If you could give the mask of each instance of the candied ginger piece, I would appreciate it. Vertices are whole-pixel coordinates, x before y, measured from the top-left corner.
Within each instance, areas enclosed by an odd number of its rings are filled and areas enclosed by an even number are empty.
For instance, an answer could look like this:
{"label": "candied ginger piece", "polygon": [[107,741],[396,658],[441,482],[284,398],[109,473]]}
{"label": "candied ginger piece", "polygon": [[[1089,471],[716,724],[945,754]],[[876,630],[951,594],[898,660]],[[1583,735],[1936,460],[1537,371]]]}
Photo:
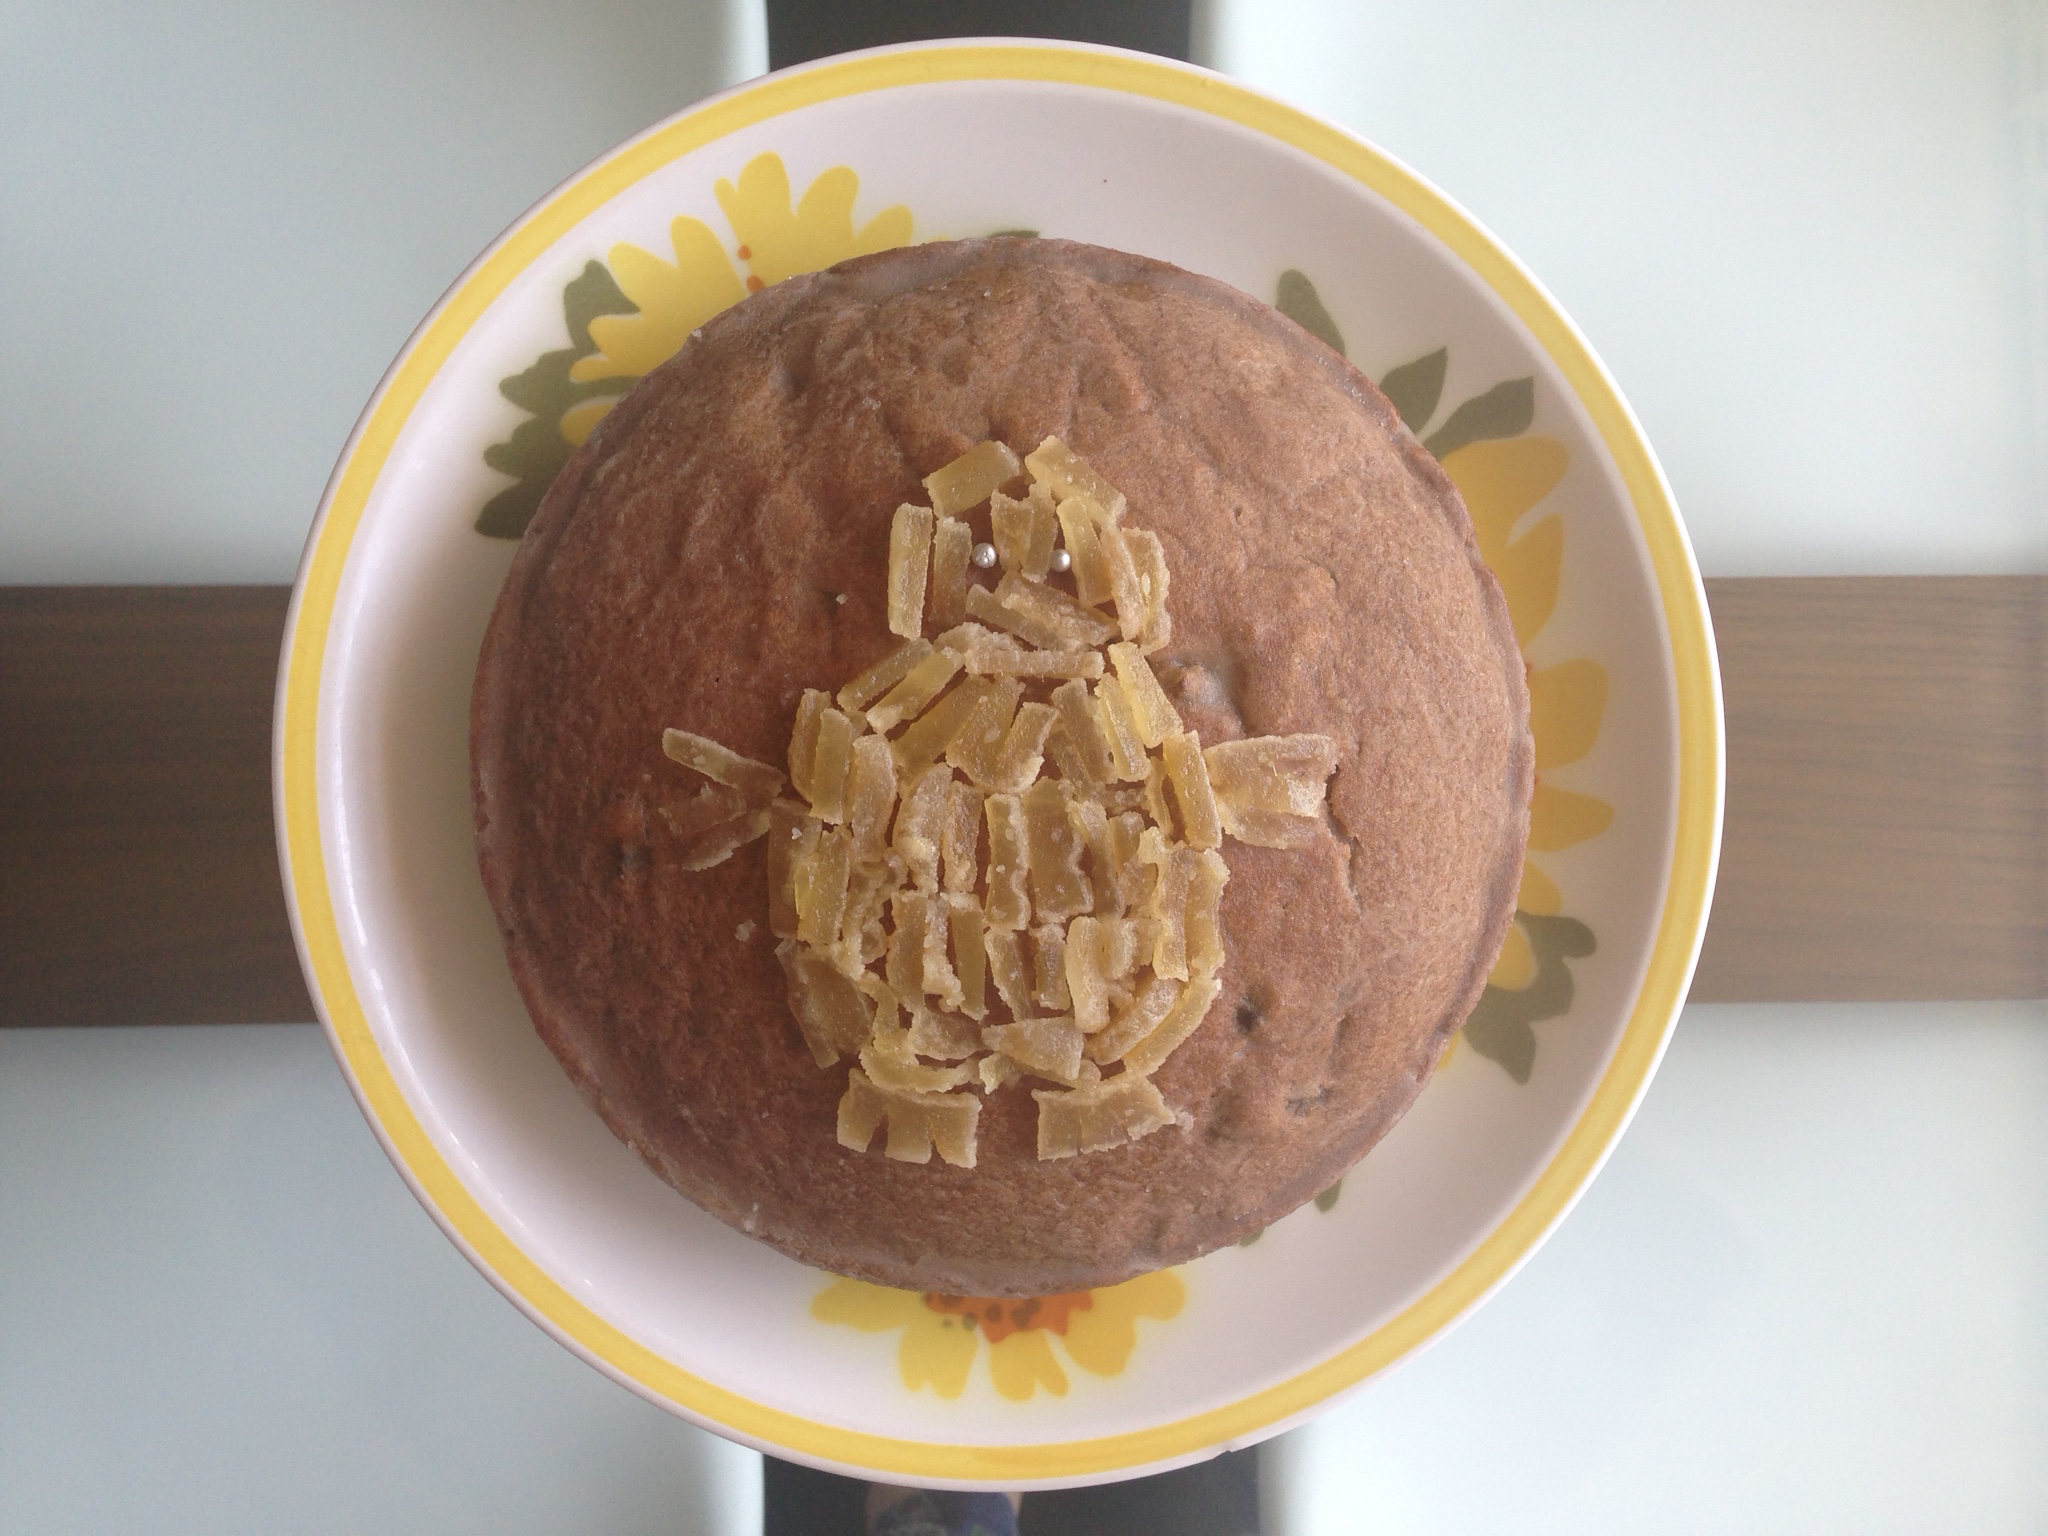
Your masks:
{"label": "candied ginger piece", "polygon": [[1215,849],[1221,844],[1221,826],[1198,736],[1192,732],[1181,732],[1168,737],[1161,745],[1163,764],[1179,811],[1184,840],[1196,849]]}
{"label": "candied ginger piece", "polygon": [[900,1054],[872,1045],[861,1048],[859,1055],[860,1068],[875,1086],[882,1089],[913,1092],[944,1093],[974,1081],[976,1074],[971,1066],[931,1066],[918,1062],[906,1046]]}
{"label": "candied ginger piece", "polygon": [[1324,735],[1302,734],[1287,736],[1268,736],[1215,744],[1204,750],[1206,766],[1219,806],[1235,811],[1262,810],[1302,817],[1320,816],[1329,778],[1336,768],[1338,749],[1335,741]]}
{"label": "candied ginger piece", "polygon": [[858,863],[880,860],[887,845],[891,818],[895,809],[897,785],[894,756],[886,740],[875,735],[863,735],[852,741],[846,796],[846,822],[851,834],[853,859]]}
{"label": "candied ginger piece", "polygon": [[1057,438],[1048,436],[1023,462],[1035,481],[1046,484],[1056,500],[1078,495],[1087,497],[1097,504],[1111,522],[1121,521],[1125,506],[1125,497],[1084,460]]}
{"label": "candied ginger piece", "polygon": [[1307,846],[1320,836],[1328,776],[1335,770],[1338,749],[1333,739],[1318,735],[1294,735],[1219,743],[1203,751],[1223,833],[1250,845],[1287,849]]}
{"label": "candied ginger piece", "polygon": [[1049,492],[1036,485],[1028,499],[1014,500],[998,492],[991,497],[991,520],[993,539],[1004,571],[1042,582],[1048,573],[1057,530],[1056,514]]}
{"label": "candied ginger piece", "polygon": [[844,828],[830,828],[799,846],[793,858],[792,885],[798,917],[798,939],[821,948],[834,942],[839,935],[847,899],[850,870],[850,839]]}
{"label": "candied ginger piece", "polygon": [[1074,1019],[1069,1017],[1020,1018],[1010,1024],[985,1027],[980,1035],[987,1048],[1008,1058],[1032,1074],[1067,1084],[1074,1084],[1081,1069],[1083,1036]]}
{"label": "candied ginger piece", "polygon": [[739,791],[751,804],[765,806],[779,794],[785,782],[784,775],[772,767],[738,755],[718,742],[691,732],[671,728],[663,730],[662,745],[666,756],[718,783]]}
{"label": "candied ginger piece", "polygon": [[958,659],[945,650],[934,650],[920,661],[878,701],[867,709],[865,718],[872,731],[885,734],[905,721],[917,718],[960,669]]}
{"label": "candied ginger piece", "polygon": [[838,938],[826,952],[834,964],[849,976],[859,981],[867,963],[881,954],[882,917],[894,892],[900,887],[903,876],[901,861],[892,858],[888,860],[855,864],[850,875]]}
{"label": "candied ginger piece", "polygon": [[1187,955],[1186,907],[1192,871],[1193,850],[1169,847],[1157,828],[1148,828],[1141,838],[1138,858],[1157,871],[1146,914],[1159,924],[1151,961],[1154,971],[1161,976],[1184,981],[1190,976]]}
{"label": "candied ginger piece", "polygon": [[1191,859],[1184,927],[1189,969],[1195,977],[1210,975],[1220,969],[1224,959],[1220,913],[1221,896],[1229,877],[1228,868],[1220,853],[1212,849],[1195,851]]}
{"label": "candied ginger piece", "polygon": [[1096,530],[1109,598],[1114,607],[1123,639],[1128,642],[1144,643],[1152,610],[1147,600],[1144,583],[1126,531],[1117,525],[1104,523]]}
{"label": "candied ginger piece", "polygon": [[887,1122],[886,1155],[894,1160],[928,1163],[934,1149],[945,1162],[965,1168],[975,1167],[975,1136],[980,1103],[973,1095],[964,1093],[923,1093],[882,1088],[858,1068],[850,1070],[848,1087],[839,1107],[837,1138],[841,1145],[865,1153],[877,1129]]}
{"label": "candied ginger piece", "polygon": [[993,793],[983,803],[988,832],[989,856],[986,877],[985,919],[992,929],[1015,930],[1027,926],[1030,916],[1029,878],[1031,863],[1029,829],[1019,796]]}
{"label": "candied ginger piece", "polygon": [[1046,739],[1045,749],[1059,777],[1075,788],[1077,794],[1093,796],[1101,787],[1090,780],[1085,764],[1079,758],[1063,723],[1056,719]]}
{"label": "candied ginger piece", "polygon": [[928,614],[931,623],[938,626],[957,624],[965,615],[965,596],[968,585],[973,538],[969,524],[955,517],[940,517],[935,526],[931,555],[930,592]]}
{"label": "candied ginger piece", "polygon": [[924,478],[923,482],[933,509],[941,515],[956,514],[989,499],[994,490],[1021,474],[1021,465],[1015,453],[1001,441],[984,440]]}
{"label": "candied ginger piece", "polygon": [[1058,502],[1057,512],[1064,543],[1070,557],[1070,569],[1079,603],[1095,607],[1111,600],[1112,590],[1110,567],[1098,531],[1105,520],[1092,500],[1071,496]]}
{"label": "candied ginger piece", "polygon": [[935,998],[944,1009],[965,1012],[964,989],[949,959],[950,911],[944,897],[938,894],[917,893],[917,898],[925,902],[926,912],[923,922],[923,959],[921,988],[924,995]]}
{"label": "candied ginger piece", "polygon": [[992,788],[1005,793],[1022,793],[1039,778],[1047,736],[1057,716],[1050,705],[1030,702],[1019,707],[1005,735],[992,778]]}
{"label": "candied ginger piece", "polygon": [[867,707],[885,695],[932,653],[933,646],[920,637],[909,640],[865,670],[839,690],[836,701],[848,715],[863,715]]}
{"label": "candied ginger piece", "polygon": [[1137,810],[1127,810],[1110,817],[1111,835],[1117,882],[1127,910],[1147,905],[1156,880],[1155,868],[1139,857],[1146,820]]}
{"label": "candied ginger piece", "polygon": [[1105,1029],[1089,1038],[1084,1051],[1090,1060],[1104,1065],[1117,1060],[1127,1051],[1154,1031],[1173,1009],[1186,987],[1186,983],[1154,975],[1149,979]]}
{"label": "candied ginger piece", "polygon": [[1125,782],[1142,782],[1147,776],[1147,753],[1133,716],[1127,695],[1117,679],[1105,678],[1095,686],[1094,705],[1099,728],[1109,752],[1115,777]]}
{"label": "candied ginger piece", "polygon": [[1248,845],[1287,850],[1304,848],[1313,844],[1325,828],[1321,818],[1252,809],[1238,809],[1226,802],[1219,802],[1219,813],[1224,831],[1228,836]]}
{"label": "candied ginger piece", "polygon": [[1156,534],[1146,529],[1129,528],[1120,530],[1136,570],[1146,611],[1139,646],[1146,655],[1154,653],[1170,642],[1173,631],[1167,600],[1170,582],[1162,543]]}
{"label": "candied ginger piece", "polygon": [[1148,749],[1160,746],[1166,738],[1184,729],[1179,716],[1138,647],[1128,642],[1118,642],[1109,645],[1109,657],[1128,702],[1139,737]]}
{"label": "candied ginger piece", "polygon": [[994,684],[987,678],[967,677],[912,723],[894,743],[899,769],[905,772],[931,764],[951,743],[987,692]]}
{"label": "candied ginger piece", "polygon": [[1015,1062],[1000,1053],[990,1053],[981,1056],[976,1064],[979,1077],[985,1094],[992,1093],[1019,1080],[1025,1075],[1023,1069]]}
{"label": "candied ginger piece", "polygon": [[903,861],[911,881],[921,889],[936,890],[940,882],[940,859],[953,779],[949,769],[936,765],[915,778],[903,799],[894,828],[893,848]]}
{"label": "candied ginger piece", "polygon": [[816,756],[819,727],[823,710],[832,702],[831,697],[820,689],[806,689],[801,698],[795,718],[788,754],[789,780],[800,796],[808,803],[813,799],[812,771]]}
{"label": "candied ginger piece", "polygon": [[901,504],[893,516],[889,549],[887,597],[888,626],[891,632],[910,639],[922,634],[928,571],[935,518],[930,508]]}
{"label": "candied ginger piece", "polygon": [[1084,782],[1091,784],[1107,784],[1118,776],[1098,717],[1091,704],[1091,696],[1086,684],[1077,678],[1054,689],[1050,699],[1083,770]]}
{"label": "candied ginger piece", "polygon": [[1029,969],[1025,961],[1020,932],[991,927],[984,930],[984,949],[1001,1001],[1014,1017],[1025,1017],[1031,1012],[1031,982]]}
{"label": "candied ginger piece", "polygon": [[1062,923],[1070,918],[1092,911],[1093,890],[1081,868],[1083,843],[1067,815],[1066,806],[1072,790],[1060,780],[1040,779],[1020,796],[1029,842],[1029,867],[1032,907],[1042,923]]}
{"label": "candied ginger piece", "polygon": [[685,870],[700,871],[724,862],[740,847],[764,835],[770,826],[770,813],[766,807],[746,810],[738,817],[704,829],[686,840],[678,855],[677,862]]}
{"label": "candied ginger piece", "polygon": [[1088,1152],[1107,1150],[1138,1139],[1177,1120],[1150,1078],[1128,1072],[1069,1090],[1032,1090],[1039,1107],[1037,1154],[1042,1161]]}
{"label": "candied ginger piece", "polygon": [[1067,803],[1067,814],[1087,851],[1087,870],[1093,897],[1092,911],[1106,917],[1120,917],[1126,909],[1125,897],[1117,878],[1118,863],[1114,835],[1106,813],[1100,804],[1090,799],[1077,798]]}
{"label": "candied ginger piece", "polygon": [[911,1009],[911,1025],[907,1035],[907,1047],[917,1055],[944,1061],[967,1061],[981,1053],[983,1049],[978,1030],[972,1022],[920,1007]]}
{"label": "candied ginger piece", "polygon": [[973,894],[950,893],[945,898],[946,913],[952,948],[954,973],[957,977],[961,999],[957,1006],[968,1018],[978,1020],[986,1016],[987,964],[983,909]]}
{"label": "candied ginger piece", "polygon": [[715,783],[699,785],[696,794],[679,805],[661,805],[656,811],[673,835],[683,839],[690,839],[709,829],[741,817],[748,808],[748,802],[738,791]]}
{"label": "candied ginger piece", "polygon": [[789,1007],[819,1068],[831,1067],[842,1054],[856,1054],[868,1040],[873,1025],[868,1003],[857,985],[835,968],[824,955],[787,938],[778,944],[775,952],[786,977]]}
{"label": "candied ginger piece", "polygon": [[1064,955],[1066,940],[1065,930],[1056,925],[1044,925],[1031,930],[1032,950],[1032,996],[1041,1008],[1056,1013],[1066,1012],[1072,1008],[1071,994],[1067,986]]}
{"label": "candied ginger piece", "polygon": [[1012,676],[992,679],[945,749],[945,759],[983,789],[994,788],[1003,744],[1022,697],[1023,685]]}
{"label": "candied ginger piece", "polygon": [[1102,1029],[1109,1022],[1110,938],[1101,920],[1089,915],[1073,919],[1066,932],[1063,967],[1075,1023],[1081,1032],[1091,1034]]}
{"label": "candied ginger piece", "polygon": [[828,823],[839,823],[845,820],[848,785],[854,729],[851,719],[835,708],[825,708],[819,712],[816,740],[816,752],[810,772],[812,813]]}
{"label": "candied ginger piece", "polygon": [[1122,1054],[1127,1073],[1149,1077],[1203,1021],[1221,989],[1220,978],[1207,976],[1196,978],[1186,985],[1170,1010],[1156,1027]]}
{"label": "candied ginger piece", "polygon": [[1146,817],[1170,839],[1179,837],[1179,829],[1169,799],[1166,770],[1159,758],[1149,758],[1143,792],[1142,806]]}
{"label": "candied ginger piece", "polygon": [[[1129,989],[1117,985],[1130,975],[1139,962],[1142,940],[1151,938],[1151,934],[1139,920],[1126,918],[1102,918],[1101,926],[1105,970],[1112,983],[1111,990],[1113,997],[1120,989],[1128,1001]],[[1149,948],[1142,953],[1149,955]]]}
{"label": "candied ginger piece", "polygon": [[787,939],[796,937],[799,924],[793,882],[799,849],[807,842],[814,842],[822,828],[800,804],[787,799],[778,799],[769,806],[767,861],[771,932],[778,938]]}
{"label": "candied ginger piece", "polygon": [[1029,649],[1019,644],[998,644],[976,647],[963,658],[966,669],[975,674],[1068,679],[1075,678],[1096,679],[1104,675],[1103,659],[1098,651],[1073,649]]}
{"label": "candied ginger piece", "polygon": [[[1116,626],[1102,615],[1085,606],[1057,588],[1005,574],[992,593],[997,606],[1013,620],[1004,626],[1031,644],[1044,649],[1076,649],[1102,645],[1117,633]],[[975,608],[970,594],[970,613]]]}
{"label": "candied ginger piece", "polygon": [[943,860],[943,888],[950,893],[972,892],[979,880],[978,851],[983,814],[981,793],[969,784],[952,780],[948,773],[948,797],[941,834],[941,849]]}

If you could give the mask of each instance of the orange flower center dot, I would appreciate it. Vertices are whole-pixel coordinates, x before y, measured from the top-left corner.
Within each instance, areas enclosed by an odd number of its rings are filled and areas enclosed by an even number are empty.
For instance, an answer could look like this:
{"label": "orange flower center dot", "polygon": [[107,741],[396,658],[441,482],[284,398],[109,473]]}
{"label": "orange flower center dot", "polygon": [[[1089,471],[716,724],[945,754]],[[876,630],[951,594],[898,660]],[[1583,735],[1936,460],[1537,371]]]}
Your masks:
{"label": "orange flower center dot", "polygon": [[1084,1291],[1031,1298],[1003,1298],[969,1297],[930,1293],[924,1296],[925,1305],[937,1313],[962,1316],[981,1328],[992,1345],[1014,1333],[1037,1329],[1065,1336],[1072,1313],[1093,1308],[1092,1292]]}
{"label": "orange flower center dot", "polygon": [[749,246],[742,244],[737,249],[736,255],[742,260],[751,260],[751,251]]}

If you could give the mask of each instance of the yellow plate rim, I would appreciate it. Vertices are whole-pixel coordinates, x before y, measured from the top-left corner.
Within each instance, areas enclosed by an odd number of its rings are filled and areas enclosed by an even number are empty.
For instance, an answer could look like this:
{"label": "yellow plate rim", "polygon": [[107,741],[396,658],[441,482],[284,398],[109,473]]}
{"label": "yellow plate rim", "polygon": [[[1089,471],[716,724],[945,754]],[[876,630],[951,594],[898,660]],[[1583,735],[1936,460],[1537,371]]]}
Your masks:
{"label": "yellow plate rim", "polygon": [[[729,1435],[802,1460],[933,1482],[1017,1485],[1081,1481],[1184,1461],[1273,1434],[1427,1342],[1503,1283],[1571,1207],[1623,1131],[1660,1057],[1690,982],[1714,882],[1722,813],[1723,747],[1719,678],[1703,587],[1669,489],[1635,418],[1581,334],[1534,278],[1471,217],[1414,173],[1351,133],[1213,73],[1148,56],[1068,44],[1004,41],[912,45],[845,56],[762,78],[685,112],[621,146],[551,193],[477,260],[415,332],[367,408],[330,481],[301,566],[281,658],[274,746],[277,833],[296,938],[313,995],[367,1117],[419,1197],[470,1257],[534,1319],[627,1385]],[[1516,1206],[1474,1250],[1428,1292],[1371,1334],[1282,1382],[1210,1411],[1116,1435],[1015,1446],[938,1443],[868,1434],[767,1407],[676,1367],[597,1315],[546,1274],[485,1212],[426,1135],[377,1047],[348,971],[327,879],[318,810],[317,723],[323,662],[346,557],[376,481],[405,423],[440,367],[496,297],[575,223],[659,167],[740,129],[829,100],[895,87],[975,80],[1019,80],[1094,87],[1201,111],[1290,145],[1357,181],[1416,220],[1478,275],[1526,326],[1571,386],[1619,471],[1647,547],[1672,652],[1678,723],[1678,790],[1670,873],[1646,973],[1614,1057],[1560,1147]]]}

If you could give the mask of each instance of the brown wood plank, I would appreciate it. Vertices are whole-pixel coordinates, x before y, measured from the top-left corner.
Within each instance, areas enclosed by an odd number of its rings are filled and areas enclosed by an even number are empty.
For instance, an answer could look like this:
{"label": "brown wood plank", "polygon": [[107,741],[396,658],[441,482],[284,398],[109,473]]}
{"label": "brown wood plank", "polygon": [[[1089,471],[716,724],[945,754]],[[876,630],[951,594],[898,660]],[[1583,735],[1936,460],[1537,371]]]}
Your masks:
{"label": "brown wood plank", "polygon": [[270,728],[274,683],[288,591],[273,587],[0,588],[0,1025],[285,1021],[313,1018],[285,915],[270,809]]}
{"label": "brown wood plank", "polygon": [[1718,888],[1691,996],[1702,1001],[2016,998],[2048,996],[2048,577],[1728,579],[1707,582],[1723,676],[1727,733],[1727,811]]}
{"label": "brown wood plank", "polygon": [[[1728,816],[1719,888],[1693,996],[1705,1000],[2027,997],[2048,995],[2048,587],[2043,578],[1728,579],[1708,583],[1722,661],[1729,728]],[[0,1025],[287,1021],[312,1017],[285,920],[271,829],[268,776],[272,686],[287,594],[282,588],[0,588]]]}

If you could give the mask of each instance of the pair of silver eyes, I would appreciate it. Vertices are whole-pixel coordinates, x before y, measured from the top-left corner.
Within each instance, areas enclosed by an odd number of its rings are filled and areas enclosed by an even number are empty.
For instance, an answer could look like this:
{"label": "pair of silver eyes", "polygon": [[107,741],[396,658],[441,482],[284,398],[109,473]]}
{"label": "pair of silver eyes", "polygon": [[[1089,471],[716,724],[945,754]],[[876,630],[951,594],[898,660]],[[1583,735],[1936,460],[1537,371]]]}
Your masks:
{"label": "pair of silver eyes", "polygon": [[[998,556],[994,546],[989,543],[977,543],[973,549],[971,558],[975,566],[981,569],[991,569],[996,565]],[[1071,555],[1065,548],[1053,550],[1050,560],[1050,568],[1056,572],[1065,572],[1071,569]]]}

